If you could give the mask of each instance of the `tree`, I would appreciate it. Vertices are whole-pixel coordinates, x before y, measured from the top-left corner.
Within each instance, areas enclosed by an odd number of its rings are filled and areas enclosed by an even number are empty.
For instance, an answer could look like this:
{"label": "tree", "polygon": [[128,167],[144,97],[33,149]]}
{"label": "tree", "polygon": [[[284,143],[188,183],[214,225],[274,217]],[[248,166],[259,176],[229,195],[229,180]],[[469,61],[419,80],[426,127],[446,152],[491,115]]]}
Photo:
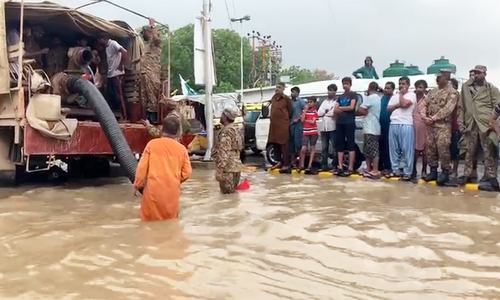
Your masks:
{"label": "tree", "polygon": [[[213,31],[213,38],[215,62],[215,67],[217,79],[217,84],[214,88],[214,92],[232,92],[236,89],[240,90],[240,36],[234,31],[226,29],[217,29]],[[193,40],[194,30],[194,25],[191,24],[175,30],[172,34],[171,45],[171,85],[172,89],[179,88],[180,85],[179,74],[193,86],[197,90],[201,89],[194,86],[194,58],[193,53],[194,44]],[[244,87],[249,87],[249,77],[251,66],[251,49],[248,41],[245,37],[243,44],[244,48]],[[163,42],[162,61],[162,65],[166,67],[168,61],[167,44],[168,35]]]}
{"label": "tree", "polygon": [[331,80],[335,77],[333,73],[328,73],[328,71],[320,69],[315,69],[313,72],[313,76],[316,82],[317,81]]}
{"label": "tree", "polygon": [[[222,83],[225,83],[225,91],[227,92],[227,84],[231,84],[235,89],[239,90],[241,85],[240,80],[240,36],[235,31],[227,29],[216,29],[213,35],[215,59],[215,64],[218,84],[214,91],[219,92]],[[248,39],[244,38],[243,41],[243,80],[245,88],[249,86],[249,77],[251,70],[251,48]]]}
{"label": "tree", "polygon": [[[194,67],[193,63],[194,43],[193,37],[194,25],[190,24],[174,31],[171,35],[171,89],[180,89],[180,83],[179,74],[193,86],[194,78]],[[166,36],[162,44],[162,67],[166,67],[168,63],[168,50],[167,48],[168,36]]]}
{"label": "tree", "polygon": [[290,76],[290,80],[292,84],[300,84],[314,81],[314,77],[313,73],[309,70],[304,68],[302,68],[299,66],[292,66],[287,68],[286,68],[281,71],[280,76]]}
{"label": "tree", "polygon": [[286,68],[281,71],[280,76],[290,76],[291,84],[299,84],[311,82],[316,81],[330,80],[334,78],[334,74],[329,73],[326,70],[316,69],[312,71],[308,69],[302,68],[299,66],[292,66],[287,68]]}

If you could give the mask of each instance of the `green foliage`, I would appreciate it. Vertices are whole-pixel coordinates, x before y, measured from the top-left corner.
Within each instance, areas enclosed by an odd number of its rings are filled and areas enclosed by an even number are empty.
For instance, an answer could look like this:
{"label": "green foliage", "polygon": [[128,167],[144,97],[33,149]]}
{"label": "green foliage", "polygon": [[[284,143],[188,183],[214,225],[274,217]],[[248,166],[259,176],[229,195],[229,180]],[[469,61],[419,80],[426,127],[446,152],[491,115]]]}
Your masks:
{"label": "green foliage", "polygon": [[[321,80],[328,80],[333,78],[333,75],[324,70],[309,70],[298,66],[294,66],[281,70],[281,65],[280,61],[274,61],[268,49],[266,50],[258,49],[255,55],[255,61],[256,73],[251,75],[252,55],[252,51],[250,43],[247,38],[243,38],[243,45],[244,71],[244,88],[253,87],[255,81],[259,85],[268,83],[267,75],[270,62],[273,76],[278,73],[281,76],[287,75],[291,77],[291,84],[298,84]],[[227,29],[217,29],[213,31],[213,39],[215,58],[215,66],[217,78],[217,84],[214,88],[214,92],[232,92],[240,90],[240,36],[237,32]],[[203,86],[194,86],[194,60],[193,53],[194,25],[190,24],[171,32],[171,90],[181,90],[180,85],[179,73],[197,92],[202,92]],[[163,70],[166,71],[168,59],[167,43],[169,35],[166,29],[160,32],[163,42],[162,60],[161,61]]]}
{"label": "green foliage", "polygon": [[[195,25],[191,24],[173,31],[171,37],[171,89],[177,89],[181,90],[180,83],[179,74],[186,80],[191,83],[194,82],[194,69],[193,62],[194,42],[193,38],[194,26]],[[161,58],[162,67],[166,68],[168,61],[168,46],[167,48],[168,34],[164,39],[162,45],[162,60]],[[190,85],[194,88],[193,84]]]}
{"label": "green foliage", "polygon": [[[215,58],[215,67],[218,85],[214,87],[214,92],[232,92],[236,89],[240,89],[240,36],[234,31],[226,29],[217,29],[213,31],[213,39]],[[171,43],[171,89],[180,89],[180,84],[179,73],[195,90],[200,91],[200,87],[194,87],[194,61],[193,52],[194,44],[193,40],[194,30],[194,25],[190,24],[172,32]],[[244,86],[249,87],[249,77],[251,66],[251,47],[246,37],[243,41],[244,55]],[[166,68],[168,60],[167,41],[169,35],[164,35],[162,57],[162,67]]]}
{"label": "green foliage", "polygon": [[290,76],[290,80],[292,84],[300,84],[314,81],[314,76],[312,72],[310,70],[302,68],[298,66],[293,66],[286,68],[281,71],[280,76]]}
{"label": "green foliage", "polygon": [[[215,63],[217,78],[219,84],[226,84],[225,87],[229,87],[228,83],[234,87],[232,91],[234,91],[234,88],[239,89],[241,85],[240,80],[240,36],[235,31],[226,29],[216,29],[213,35],[215,59]],[[245,88],[249,86],[249,75],[251,71],[251,48],[248,41],[245,37],[243,40],[243,71],[244,86]]]}
{"label": "green foliage", "polygon": [[290,76],[291,83],[295,85],[298,84],[306,83],[315,81],[330,80],[334,78],[334,75],[329,73],[325,70],[316,69],[312,71],[308,69],[302,68],[299,66],[293,66],[286,68],[281,71],[280,76]]}
{"label": "green foliage", "polygon": [[226,93],[233,92],[236,90],[234,86],[231,83],[223,81],[219,81],[218,85],[214,88],[214,93]]}

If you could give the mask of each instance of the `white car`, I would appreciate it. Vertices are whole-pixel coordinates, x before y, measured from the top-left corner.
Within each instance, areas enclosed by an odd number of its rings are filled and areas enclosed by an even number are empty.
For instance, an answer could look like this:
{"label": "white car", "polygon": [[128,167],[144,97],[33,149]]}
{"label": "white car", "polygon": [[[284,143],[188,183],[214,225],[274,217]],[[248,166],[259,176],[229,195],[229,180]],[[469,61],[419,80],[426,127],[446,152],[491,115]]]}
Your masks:
{"label": "white car", "polygon": [[[269,115],[270,107],[270,101],[268,101],[263,103],[261,113],[256,122],[255,129],[256,146],[258,150],[263,151],[267,164],[274,165],[278,163],[280,159],[278,155],[278,151],[276,145],[268,143],[268,139],[270,123]],[[356,148],[356,156],[355,169],[359,168],[364,160],[364,157],[360,149],[363,149],[362,117],[356,117],[356,130],[355,134]],[[321,138],[319,138],[316,147],[316,160],[320,162],[322,149]],[[363,96],[358,93],[358,107],[363,101]],[[336,154],[334,150],[330,155],[330,159],[336,160]],[[319,97],[318,102],[318,107],[326,97]],[[318,121],[318,128],[321,128],[321,117]],[[345,155],[345,161],[349,158]]]}

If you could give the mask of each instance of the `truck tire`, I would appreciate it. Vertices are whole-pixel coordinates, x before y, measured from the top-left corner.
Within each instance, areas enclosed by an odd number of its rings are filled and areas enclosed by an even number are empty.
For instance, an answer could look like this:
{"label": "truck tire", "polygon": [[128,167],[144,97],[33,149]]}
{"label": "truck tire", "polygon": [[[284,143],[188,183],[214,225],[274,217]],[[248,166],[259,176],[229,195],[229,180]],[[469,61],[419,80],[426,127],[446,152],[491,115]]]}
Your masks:
{"label": "truck tire", "polygon": [[17,167],[12,159],[12,152],[14,148],[14,131],[13,127],[2,127],[0,130],[0,186],[11,186],[17,184],[18,169],[21,169]]}
{"label": "truck tire", "polygon": [[48,171],[47,175],[47,179],[54,184],[61,184],[65,182],[68,178],[68,174],[62,170],[58,167],[53,167]]}
{"label": "truck tire", "polygon": [[[356,156],[355,154],[354,170],[358,170],[361,166],[365,158],[363,154],[360,150],[357,144],[355,146],[355,150]],[[349,153],[350,152],[346,151],[344,153],[343,165],[346,170],[348,169],[349,163]]]}
{"label": "truck tire", "polygon": [[5,187],[12,186],[16,184],[17,182],[16,170],[4,170],[0,171],[0,186]]}

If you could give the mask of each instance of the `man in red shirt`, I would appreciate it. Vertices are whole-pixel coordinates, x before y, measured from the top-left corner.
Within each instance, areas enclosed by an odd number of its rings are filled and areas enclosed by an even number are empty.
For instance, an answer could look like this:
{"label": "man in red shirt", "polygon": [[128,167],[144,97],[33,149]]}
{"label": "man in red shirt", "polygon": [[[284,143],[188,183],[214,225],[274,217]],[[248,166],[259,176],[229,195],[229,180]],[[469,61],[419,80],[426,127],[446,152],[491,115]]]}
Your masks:
{"label": "man in red shirt", "polygon": [[301,172],[304,168],[305,155],[309,147],[310,157],[308,167],[305,171],[305,174],[312,174],[312,164],[314,160],[315,152],[315,148],[318,138],[318,128],[317,126],[318,114],[316,106],[316,97],[309,97],[306,108],[303,112],[301,117],[303,125],[303,141],[300,156],[300,170]]}

